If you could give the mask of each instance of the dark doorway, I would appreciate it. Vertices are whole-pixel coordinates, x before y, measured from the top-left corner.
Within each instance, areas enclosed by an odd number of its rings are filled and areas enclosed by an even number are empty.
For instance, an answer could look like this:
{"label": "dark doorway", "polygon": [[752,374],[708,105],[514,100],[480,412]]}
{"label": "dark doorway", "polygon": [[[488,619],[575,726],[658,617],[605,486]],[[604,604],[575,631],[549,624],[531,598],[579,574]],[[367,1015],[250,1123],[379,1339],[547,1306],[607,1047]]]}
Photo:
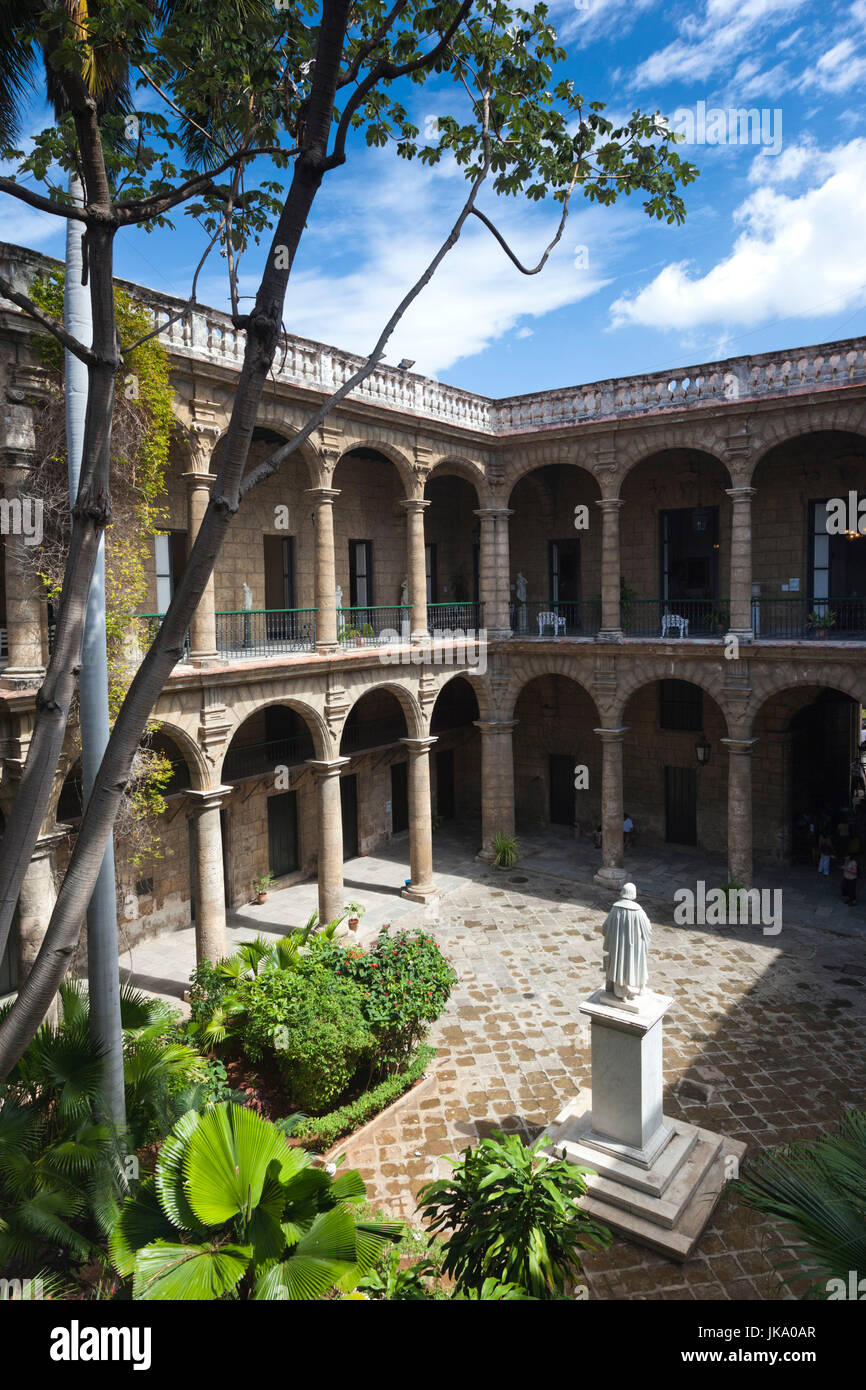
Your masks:
{"label": "dark doorway", "polygon": [[575,537],[563,540],[554,540],[549,543],[549,596],[552,604],[563,603],[578,603],[580,599],[580,542]]}
{"label": "dark doorway", "polygon": [[689,619],[689,632],[712,630],[716,616],[714,609],[719,593],[719,507],[693,507],[660,511],[660,596],[663,601],[688,603],[682,614]]}
{"label": "dark doorway", "polygon": [[188,836],[189,856],[189,890],[190,918],[191,922],[195,922],[195,884],[196,876],[195,872],[197,841],[197,825],[195,817],[191,817],[188,822],[189,832]]}
{"label": "dark doorway", "polygon": [[359,852],[358,831],[358,795],[357,774],[351,774],[340,779],[343,841],[343,854],[344,862],[357,857]]}
{"label": "dark doorway", "polygon": [[264,589],[265,609],[275,616],[268,618],[268,637],[280,635],[283,627],[279,616],[283,611],[295,609],[294,550],[294,538],[290,536],[263,535],[264,557]]}
{"label": "dark doorway", "polygon": [[427,543],[425,547],[426,591],[426,603],[433,604],[438,603],[438,572],[437,547],[435,543]]}
{"label": "dark doorway", "polygon": [[665,835],[668,842],[686,845],[697,845],[697,769],[666,766],[665,771]]}
{"label": "dark doorway", "polygon": [[223,863],[224,895],[227,907],[231,904],[231,876],[230,853],[229,822],[228,813],[224,807],[220,812],[220,823]]}
{"label": "dark doorway", "polygon": [[270,797],[267,802],[269,869],[276,878],[296,871],[299,867],[298,842],[297,792],[287,791]]}
{"label": "dark doorway", "polygon": [[392,833],[397,834],[409,829],[408,776],[408,765],[405,761],[391,765],[391,795]]}
{"label": "dark doorway", "polygon": [[859,751],[859,705],[853,698],[833,690],[825,690],[809,705],[797,713],[790,722],[791,746],[791,777],[792,813],[796,818],[802,811],[814,816],[825,810],[834,813],[849,804],[851,792],[851,766]]}
{"label": "dark doorway", "polygon": [[550,802],[549,811],[550,823],[573,826],[575,822],[575,801],[574,770],[576,759],[573,755],[551,754],[549,760]]}
{"label": "dark doorway", "polygon": [[372,540],[349,540],[350,577],[350,606],[354,608],[366,608],[373,607],[375,602],[373,583],[373,551]]}
{"label": "dark doorway", "polygon": [[455,769],[454,748],[437,751],[436,756],[436,805],[437,815],[443,820],[453,819],[455,815]]}

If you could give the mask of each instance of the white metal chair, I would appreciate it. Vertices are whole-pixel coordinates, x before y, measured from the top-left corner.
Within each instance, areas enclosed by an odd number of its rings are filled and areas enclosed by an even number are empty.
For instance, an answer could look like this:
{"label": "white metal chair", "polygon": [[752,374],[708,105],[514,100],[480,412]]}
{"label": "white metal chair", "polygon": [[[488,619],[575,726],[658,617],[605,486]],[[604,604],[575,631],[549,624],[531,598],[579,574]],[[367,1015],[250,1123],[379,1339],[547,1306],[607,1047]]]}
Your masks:
{"label": "white metal chair", "polygon": [[689,620],[682,615],[666,612],[662,615],[661,624],[661,636],[664,637],[668,636],[672,628],[677,629],[680,637],[688,637]]}
{"label": "white metal chair", "polygon": [[538,613],[538,635],[542,637],[544,628],[547,625],[553,626],[555,634],[564,633],[567,625],[565,617],[562,617],[552,611]]}

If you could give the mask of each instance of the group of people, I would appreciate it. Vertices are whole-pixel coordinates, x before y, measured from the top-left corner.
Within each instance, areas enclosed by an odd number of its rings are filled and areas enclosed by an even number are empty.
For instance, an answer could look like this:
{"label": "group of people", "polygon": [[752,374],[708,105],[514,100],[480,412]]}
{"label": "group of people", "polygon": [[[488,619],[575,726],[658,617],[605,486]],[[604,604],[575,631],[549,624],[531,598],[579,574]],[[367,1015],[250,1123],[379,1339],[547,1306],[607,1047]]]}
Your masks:
{"label": "group of people", "polygon": [[[623,822],[623,845],[624,849],[628,849],[632,843],[635,830],[634,822],[630,815],[626,812]],[[602,826],[598,823],[594,835],[595,848],[601,848],[602,844]]]}
{"label": "group of people", "polygon": [[795,858],[803,862],[806,850],[813,865],[816,861],[819,876],[829,877],[833,859],[838,860],[841,868],[841,889],[843,900],[853,907],[856,903],[859,872],[859,857],[866,833],[860,812],[839,819],[834,829],[831,816],[826,812],[819,818],[811,816],[804,811],[795,821]]}

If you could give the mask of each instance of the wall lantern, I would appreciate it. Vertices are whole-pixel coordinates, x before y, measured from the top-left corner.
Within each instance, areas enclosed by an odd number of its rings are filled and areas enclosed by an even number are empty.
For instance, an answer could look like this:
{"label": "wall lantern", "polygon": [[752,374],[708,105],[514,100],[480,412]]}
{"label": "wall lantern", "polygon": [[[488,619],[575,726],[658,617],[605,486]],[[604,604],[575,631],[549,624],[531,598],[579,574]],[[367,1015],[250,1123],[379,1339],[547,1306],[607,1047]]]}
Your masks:
{"label": "wall lantern", "polygon": [[711,754],[711,745],[703,732],[695,744],[695,751],[698,764],[705,767],[709,763]]}

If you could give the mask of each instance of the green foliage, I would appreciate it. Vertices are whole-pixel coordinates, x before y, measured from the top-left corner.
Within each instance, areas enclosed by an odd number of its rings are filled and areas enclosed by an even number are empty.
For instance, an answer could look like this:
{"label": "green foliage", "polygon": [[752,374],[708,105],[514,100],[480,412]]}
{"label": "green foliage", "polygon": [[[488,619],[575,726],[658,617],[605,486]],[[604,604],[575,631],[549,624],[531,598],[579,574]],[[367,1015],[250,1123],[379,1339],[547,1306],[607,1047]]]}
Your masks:
{"label": "green foliage", "polygon": [[423,1259],[407,1266],[402,1265],[402,1257],[398,1248],[387,1252],[378,1267],[363,1277],[357,1287],[373,1300],[404,1301],[430,1301],[431,1291],[426,1281],[434,1277],[437,1269],[431,1260]]}
{"label": "green foliage", "polygon": [[422,1044],[409,1064],[351,1102],[318,1118],[305,1116],[290,1122],[277,1121],[278,1127],[287,1126],[286,1131],[306,1142],[316,1151],[325,1151],[342,1136],[353,1132],[369,1121],[411,1088],[423,1074],[435,1055],[435,1049]]}
{"label": "green foliage", "polygon": [[794,1231],[772,1249],[786,1254],[778,1265],[779,1274],[795,1287],[808,1280],[810,1297],[828,1298],[828,1280],[841,1279],[847,1291],[850,1270],[863,1272],[866,1257],[866,1111],[848,1113],[841,1119],[838,1133],[768,1151],[750,1162],[745,1176],[732,1182],[731,1189],[747,1206],[784,1223]]}
{"label": "green foliage", "polygon": [[444,1011],[457,977],[432,936],[417,929],[414,933],[381,931],[371,949],[333,945],[329,953],[321,946],[321,958],[339,977],[354,980],[361,988],[364,1015],[377,1040],[377,1063],[380,1068],[389,1069],[402,1065],[426,1033],[429,1025]]}
{"label": "green foliage", "polygon": [[244,1052],[252,1061],[268,1056],[277,1062],[285,1085],[294,1102],[305,1111],[324,1111],[347,1089],[362,1061],[371,1057],[376,1043],[362,1011],[360,987],[351,980],[336,978],[329,972],[313,969],[306,971],[273,970],[264,973],[245,986]]}
{"label": "green foliage", "polygon": [[109,1240],[112,1263],[123,1278],[132,1278],[133,1298],[151,1300],[212,1300],[216,1299],[319,1300],[333,1290],[348,1291],[375,1265],[389,1242],[400,1237],[402,1224],[369,1222],[356,1210],[366,1193],[358,1172],[349,1171],[335,1177],[310,1166],[310,1157],[299,1148],[289,1148],[278,1129],[249,1110],[232,1104],[218,1106],[201,1115],[187,1112],[162,1147],[155,1174],[124,1204]]}
{"label": "green foliage", "polygon": [[503,868],[510,868],[515,865],[517,854],[517,842],[515,836],[499,831],[494,835],[492,842],[493,858],[493,866]]}
{"label": "green foliage", "polygon": [[450,1178],[429,1183],[419,1192],[418,1207],[433,1233],[447,1233],[442,1270],[453,1277],[459,1290],[481,1290],[488,1279],[517,1285],[533,1298],[549,1299],[562,1293],[567,1278],[572,1279],[580,1272],[580,1250],[608,1246],[610,1233],[579,1210],[575,1203],[586,1193],[585,1169],[547,1155],[539,1143],[529,1148],[516,1136],[499,1134],[463,1151]]}

